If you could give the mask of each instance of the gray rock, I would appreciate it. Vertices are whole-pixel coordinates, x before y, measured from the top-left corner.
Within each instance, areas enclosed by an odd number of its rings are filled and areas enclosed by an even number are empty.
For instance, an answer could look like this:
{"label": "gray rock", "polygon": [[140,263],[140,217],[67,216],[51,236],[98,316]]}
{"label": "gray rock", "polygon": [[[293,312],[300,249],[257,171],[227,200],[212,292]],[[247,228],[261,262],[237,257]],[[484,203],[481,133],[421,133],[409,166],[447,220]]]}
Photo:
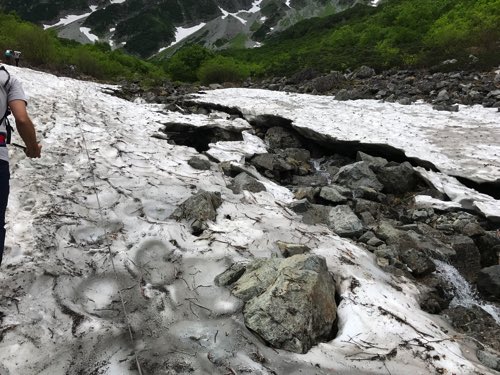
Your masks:
{"label": "gray rock", "polygon": [[332,203],[336,204],[345,203],[348,199],[348,195],[352,194],[350,190],[338,185],[332,185],[323,187],[322,186],[319,196],[325,200]]}
{"label": "gray rock", "polygon": [[469,221],[462,229],[462,233],[463,235],[471,237],[480,236],[484,235],[485,231],[484,230],[478,223],[470,222]]}
{"label": "gray rock", "polygon": [[500,265],[495,265],[481,269],[477,277],[477,287],[480,292],[487,298],[493,300],[500,301]]}
{"label": "gray rock", "polygon": [[386,199],[386,196],[378,191],[372,188],[365,186],[361,186],[353,190],[353,196],[356,198],[363,198],[372,201],[381,202]]}
{"label": "gray rock", "polygon": [[354,74],[355,77],[360,79],[369,78],[375,75],[375,71],[374,69],[367,66],[361,66]]}
{"label": "gray rock", "polygon": [[482,268],[491,266],[499,264],[500,246],[500,238],[497,238],[496,233],[493,231],[490,232],[486,232],[483,236],[481,236],[475,239],[475,243],[478,248],[480,252],[481,260],[481,266]]}
{"label": "gray rock", "polygon": [[214,281],[216,285],[221,286],[225,286],[230,285],[236,282],[245,272],[246,268],[246,264],[242,263],[234,263],[225,271],[217,276]]}
{"label": "gray rock", "polygon": [[370,239],[375,238],[376,238],[375,234],[371,231],[368,231],[363,234],[363,235],[358,238],[358,241],[363,243],[367,243]]}
{"label": "gray rock", "polygon": [[288,207],[289,207],[293,212],[301,214],[306,212],[312,208],[314,206],[306,199],[300,199],[300,200],[290,203]]}
{"label": "gray rock", "polygon": [[302,148],[302,143],[298,135],[293,132],[282,127],[272,127],[266,132],[265,139],[266,142],[272,150],[278,149],[295,148]]}
{"label": "gray rock", "polygon": [[274,258],[267,259],[259,258],[248,264],[245,272],[242,277],[241,276],[231,290],[232,294],[246,302],[264,293],[272,284],[275,281],[282,259]]}
{"label": "gray rock", "polygon": [[342,101],[352,100],[352,96],[351,92],[345,89],[341,89],[334,95],[335,100]]}
{"label": "gray rock", "polygon": [[375,157],[367,154],[360,151],[358,151],[356,156],[356,160],[359,161],[363,161],[371,167],[382,167],[387,166],[388,162],[385,158],[379,157]]}
{"label": "gray rock", "polygon": [[384,243],[383,241],[376,237],[373,237],[367,241],[367,245],[377,247],[383,245]]}
{"label": "gray rock", "polygon": [[329,183],[327,176],[320,174],[314,174],[316,175],[300,176],[294,175],[292,179],[292,184],[295,185],[300,185],[314,187],[319,187],[328,185]]}
{"label": "gray rock", "polygon": [[214,192],[200,191],[200,192],[189,198],[185,201],[174,211],[170,217],[178,221],[183,220],[187,220],[194,234],[201,233],[206,227],[207,220],[215,220],[217,208],[223,203],[219,192]]}
{"label": "gray rock", "polygon": [[363,231],[363,224],[361,221],[351,209],[348,205],[341,205],[340,206],[332,207],[330,210],[328,218],[328,225],[334,232],[340,236],[351,237],[355,237],[360,235]]}
{"label": "gray rock", "polygon": [[487,367],[497,371],[500,371],[500,357],[497,355],[489,351],[485,350],[478,350],[476,353],[477,357],[481,363]]}
{"label": "gray rock", "polygon": [[317,224],[329,224],[329,219],[330,211],[331,207],[327,206],[319,205],[315,204],[311,205],[310,209],[302,214],[302,220],[304,223],[312,225]]}
{"label": "gray rock", "polygon": [[439,102],[446,101],[450,99],[448,92],[445,88],[438,93],[436,100]]}
{"label": "gray rock", "polygon": [[410,269],[412,274],[417,277],[422,276],[428,275],[435,271],[436,267],[430,258],[423,253],[418,251],[413,249],[404,250],[399,252],[401,261],[407,265]]}
{"label": "gray rock", "polygon": [[242,295],[247,302],[243,311],[246,326],[272,346],[299,353],[306,353],[314,344],[331,339],[336,317],[335,288],[333,279],[328,271],[325,259],[314,255],[297,255],[286,259],[280,259],[256,260],[258,266],[251,266],[235,285],[233,292],[237,297]]}
{"label": "gray rock", "polygon": [[370,187],[378,191],[382,190],[383,186],[373,171],[369,168],[367,163],[362,161],[347,165],[341,168],[337,174],[333,178],[333,182],[338,184],[343,185],[349,188],[354,189],[358,187],[365,186]]}
{"label": "gray rock", "polygon": [[452,246],[456,253],[456,256],[452,259],[452,263],[463,276],[470,282],[475,282],[480,268],[480,253],[473,240],[468,237],[459,235],[452,238]]}
{"label": "gray rock", "polygon": [[257,192],[266,191],[265,186],[260,182],[254,178],[245,173],[241,173],[236,176],[232,183],[230,187],[234,194],[238,194],[245,190],[256,193]]}
{"label": "gray rock", "polygon": [[294,170],[292,166],[285,162],[285,160],[279,157],[276,154],[266,153],[257,155],[251,159],[251,164],[252,164],[259,169],[264,170],[280,172],[285,171],[289,171]]}
{"label": "gray rock", "polygon": [[311,83],[312,88],[318,93],[324,93],[329,91],[338,86],[342,82],[346,80],[343,74],[339,72],[333,72],[325,76],[319,77],[314,79]]}
{"label": "gray rock", "polygon": [[384,191],[388,193],[401,194],[414,191],[420,181],[420,179],[409,162],[405,162],[396,166],[386,166],[381,168],[377,172],[376,176],[383,186]]}
{"label": "gray rock", "polygon": [[200,170],[208,170],[211,168],[211,164],[209,160],[207,158],[198,156],[193,156],[193,157],[189,159],[188,164],[195,169]]}
{"label": "gray rock", "polygon": [[295,190],[294,195],[295,199],[300,200],[305,198],[309,201],[314,203],[316,196],[318,196],[321,190],[321,188],[317,187],[300,187],[300,186]]}
{"label": "gray rock", "polygon": [[281,241],[277,241],[276,243],[279,249],[283,256],[283,257],[287,258],[292,256],[306,253],[310,252],[311,249],[307,246],[303,244],[289,243],[283,242]]}

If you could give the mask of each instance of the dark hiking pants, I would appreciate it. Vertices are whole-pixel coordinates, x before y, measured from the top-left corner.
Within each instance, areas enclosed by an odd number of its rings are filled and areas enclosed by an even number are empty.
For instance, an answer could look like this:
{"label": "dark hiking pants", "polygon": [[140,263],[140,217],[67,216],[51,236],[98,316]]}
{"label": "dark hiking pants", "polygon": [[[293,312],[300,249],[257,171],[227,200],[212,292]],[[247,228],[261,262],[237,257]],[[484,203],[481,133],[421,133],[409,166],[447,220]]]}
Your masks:
{"label": "dark hiking pants", "polygon": [[8,162],[0,160],[0,265],[1,265],[4,248],[5,236],[5,216],[8,199],[9,191],[9,181],[10,177],[9,166]]}

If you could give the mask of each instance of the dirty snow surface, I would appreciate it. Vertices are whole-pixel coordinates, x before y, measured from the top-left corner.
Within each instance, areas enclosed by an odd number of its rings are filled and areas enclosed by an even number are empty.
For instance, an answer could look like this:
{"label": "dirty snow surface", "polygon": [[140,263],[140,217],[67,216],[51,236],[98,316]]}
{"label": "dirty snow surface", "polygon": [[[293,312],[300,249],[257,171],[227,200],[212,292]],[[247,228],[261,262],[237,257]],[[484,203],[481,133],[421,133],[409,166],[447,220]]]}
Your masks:
{"label": "dirty snow surface", "polygon": [[[108,94],[105,86],[53,76],[25,69],[10,68],[21,79],[30,98],[29,107],[44,147],[42,160],[28,160],[18,149],[11,149],[11,197],[9,205],[7,247],[0,275],[0,374],[22,375],[95,374],[139,374],[137,361],[144,374],[475,374],[488,374],[488,370],[467,357],[463,340],[434,316],[421,312],[417,301],[418,291],[411,281],[387,275],[376,266],[372,254],[333,234],[327,227],[302,224],[298,216],[282,206],[291,197],[277,186],[269,192],[234,194],[225,186],[228,182],[215,162],[209,171],[194,170],[186,162],[197,153],[193,148],[171,145],[164,140],[150,137],[167,121],[200,123],[220,121],[215,117],[182,116],[151,105],[128,102]],[[240,303],[226,288],[214,286],[213,278],[233,262],[277,254],[277,240],[305,244],[316,254],[324,256],[335,278],[341,299],[338,311],[338,334],[334,340],[320,344],[303,355],[268,348],[244,327]],[[216,219],[200,237],[192,236],[186,224],[168,219],[177,206],[200,189],[220,192],[224,202]],[[428,125],[419,108],[366,103],[379,120],[370,122],[379,129],[382,115],[403,124],[414,115]],[[467,126],[474,126],[473,118],[489,127],[493,115],[472,109],[455,115],[436,114],[437,129],[447,120],[459,124],[456,116],[464,116]],[[239,95],[215,92],[210,99],[233,106],[236,100],[256,102]],[[357,109],[363,103],[345,103],[339,117],[354,115],[353,124],[362,125]],[[282,105],[290,115],[296,104],[298,117],[303,107],[298,97],[291,101],[282,99]],[[317,111],[317,123],[320,130],[322,113]],[[429,153],[438,146],[427,143]],[[498,163],[488,170],[498,170]]]}

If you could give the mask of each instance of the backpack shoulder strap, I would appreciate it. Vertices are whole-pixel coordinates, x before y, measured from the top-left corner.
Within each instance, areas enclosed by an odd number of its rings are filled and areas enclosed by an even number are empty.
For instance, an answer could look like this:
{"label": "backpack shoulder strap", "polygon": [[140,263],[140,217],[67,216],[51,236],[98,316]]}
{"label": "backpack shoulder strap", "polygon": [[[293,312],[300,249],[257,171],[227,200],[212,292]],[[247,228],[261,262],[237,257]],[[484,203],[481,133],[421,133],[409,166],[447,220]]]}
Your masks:
{"label": "backpack shoulder strap", "polygon": [[5,123],[7,133],[6,136],[6,143],[10,143],[11,139],[11,135],[13,130],[12,126],[10,124],[8,117],[11,113],[10,109],[7,102],[7,86],[9,83],[11,78],[9,72],[5,69],[4,65],[0,66],[0,71],[4,71],[7,75],[7,79],[3,85],[1,92],[5,95],[6,108],[5,112],[3,116],[0,120],[0,124]]}

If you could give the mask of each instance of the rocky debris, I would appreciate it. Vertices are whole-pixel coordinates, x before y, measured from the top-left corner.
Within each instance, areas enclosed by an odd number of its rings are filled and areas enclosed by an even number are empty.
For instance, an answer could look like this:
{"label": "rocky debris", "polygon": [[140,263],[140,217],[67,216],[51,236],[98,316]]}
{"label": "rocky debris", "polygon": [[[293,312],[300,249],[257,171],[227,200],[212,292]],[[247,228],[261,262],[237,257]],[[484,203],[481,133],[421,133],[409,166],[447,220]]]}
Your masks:
{"label": "rocky debris", "polygon": [[495,265],[493,266],[487,267],[480,270],[477,277],[477,286],[479,291],[487,298],[491,300],[495,300],[500,302],[500,265]]}
{"label": "rocky debris", "polygon": [[[247,156],[246,164],[220,163],[224,173],[235,179],[229,187],[237,194],[244,190],[259,191],[264,187],[258,180],[264,176],[292,190],[297,200],[287,206],[298,215],[305,224],[324,224],[338,235],[356,241],[375,255],[377,264],[383,269],[397,277],[415,278],[422,291],[420,306],[427,312],[436,314],[448,311],[453,288],[436,275],[435,259],[452,263],[474,287],[480,268],[497,265],[500,240],[496,238],[494,223],[450,204],[448,197],[427,184],[408,162],[394,161],[359,150],[354,150],[351,144],[336,143],[329,148],[306,139],[283,119],[272,116],[261,116],[251,121],[255,134],[267,142],[269,153]],[[407,72],[396,74],[403,82],[388,82],[386,87],[358,86],[364,83],[379,79],[380,75],[362,79],[353,74],[340,77],[337,73],[323,80],[319,77],[302,83],[308,92],[335,91],[338,99],[343,92],[346,99],[371,98],[375,95],[379,99],[409,103],[422,99],[431,101],[437,109],[451,110],[461,99],[457,97],[456,78],[443,73],[434,75],[427,80],[419,80],[418,74],[412,75]],[[250,301],[254,295],[264,295],[272,280],[267,279],[279,266],[274,261],[259,268],[257,277],[262,280],[241,292],[236,286],[234,290],[244,301]],[[274,346],[301,352],[308,344],[294,342],[282,330],[257,327],[255,331]],[[278,242],[277,246],[283,257],[293,258],[298,254],[310,252],[306,245]],[[473,101],[498,97],[476,87],[476,82],[467,87]],[[237,270],[217,282],[221,285],[232,285],[244,269],[237,266]],[[245,321],[265,320],[266,314],[255,312],[256,317]],[[481,329],[481,324],[474,324],[471,330]],[[412,198],[427,196],[425,201]],[[280,86],[283,80],[276,80],[275,85]],[[287,339],[275,338],[278,333]],[[485,289],[478,287],[480,293],[486,293]],[[380,149],[378,155],[384,155],[384,149]],[[195,231],[203,230],[198,225]]]}
{"label": "rocky debris", "polygon": [[249,87],[275,90],[336,96],[336,100],[372,99],[409,104],[422,100],[435,105],[435,109],[456,112],[459,108],[456,104],[467,105],[482,105],[486,107],[500,107],[500,102],[497,78],[498,74],[494,72],[452,72],[431,72],[427,70],[391,70],[378,73],[369,67],[363,67],[353,73],[346,73],[336,72],[324,74],[315,73],[309,75],[303,74],[300,80],[294,79],[272,80],[268,79],[258,82],[253,82]]}
{"label": "rocky debris", "polygon": [[306,353],[311,347],[319,342],[332,339],[335,331],[336,310],[334,281],[328,270],[325,259],[315,255],[297,255],[284,259],[258,259],[249,264],[245,273],[234,285],[231,293],[246,302],[243,311],[246,326],[258,335],[271,346],[299,353]]}
{"label": "rocky debris", "polygon": [[267,191],[264,185],[256,179],[244,172],[237,175],[234,179],[230,186],[229,186],[233,193],[238,194],[246,190],[255,193],[263,191]]}
{"label": "rocky debris", "polygon": [[207,221],[211,220],[211,221],[215,220],[217,214],[216,210],[222,203],[220,192],[214,192],[200,191],[200,192],[189,198],[177,207],[177,209],[172,213],[171,218],[178,221],[183,220],[187,220],[191,228],[193,234],[199,234],[205,230],[207,226]]}

